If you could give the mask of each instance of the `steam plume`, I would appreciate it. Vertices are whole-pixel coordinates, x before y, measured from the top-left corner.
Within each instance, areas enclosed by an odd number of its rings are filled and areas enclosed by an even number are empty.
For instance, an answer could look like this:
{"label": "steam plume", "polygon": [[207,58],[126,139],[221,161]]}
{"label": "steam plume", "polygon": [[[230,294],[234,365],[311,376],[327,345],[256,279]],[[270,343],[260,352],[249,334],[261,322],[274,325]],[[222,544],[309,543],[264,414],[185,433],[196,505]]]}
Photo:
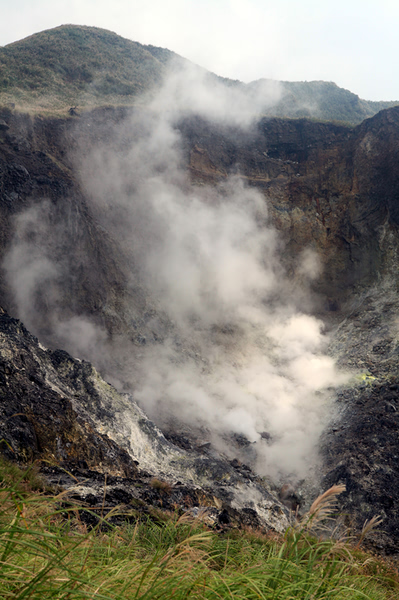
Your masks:
{"label": "steam plume", "polygon": [[[72,351],[98,362],[99,347],[103,356],[113,352],[134,355],[134,369],[127,359],[111,377],[130,390],[156,423],[166,426],[172,420],[201,429],[219,449],[233,456],[237,453],[231,434],[243,435],[250,442],[245,454],[263,474],[295,473],[304,476],[312,461],[319,436],[328,416],[331,393],[325,390],[345,379],[337,373],[333,361],[324,354],[326,342],[321,321],[299,311],[292,296],[293,289],[280,262],[281,243],[268,218],[266,198],[235,174],[215,186],[193,186],[188,179],[182,138],[178,130],[179,119],[195,114],[216,123],[222,122],[243,128],[250,128],[261,106],[272,100],[266,97],[249,99],[235,89],[229,94],[220,84],[204,77],[200,71],[173,71],[158,96],[144,109],[135,112],[113,129],[112,137],[79,157],[80,178],[94,216],[118,244],[122,263],[127,266],[132,288],[139,282],[156,310],[146,326],[156,340],[159,323],[163,323],[162,343],[148,343],[138,351],[126,339],[108,340],[106,334],[80,315],[60,316],[55,292],[47,315],[56,337]],[[33,254],[25,225],[38,219],[38,212],[49,213],[47,203],[19,217],[15,241],[5,262],[22,319],[33,321],[28,297],[51,282],[54,287],[69,268],[67,264],[53,262],[51,246],[57,243],[49,228],[40,235],[52,241]],[[305,252],[298,271],[309,279],[317,274],[317,256]]]}

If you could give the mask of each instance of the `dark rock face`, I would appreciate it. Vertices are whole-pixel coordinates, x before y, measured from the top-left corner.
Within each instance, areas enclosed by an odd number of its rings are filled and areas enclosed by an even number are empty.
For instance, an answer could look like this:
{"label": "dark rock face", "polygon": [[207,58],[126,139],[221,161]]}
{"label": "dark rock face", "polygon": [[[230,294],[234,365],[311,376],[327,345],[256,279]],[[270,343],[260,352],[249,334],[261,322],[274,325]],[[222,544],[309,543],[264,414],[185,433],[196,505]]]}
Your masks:
{"label": "dark rock face", "polygon": [[383,519],[381,530],[373,536],[372,541],[379,550],[397,554],[399,545],[399,514],[397,498],[397,486],[399,474],[398,452],[399,406],[399,390],[398,379],[394,378],[388,383],[365,386],[355,392],[342,392],[337,399],[342,406],[343,413],[339,422],[325,435],[323,447],[325,458],[324,468],[326,469],[323,485],[327,488],[339,482],[346,484],[346,492],[342,495],[340,508],[344,514],[348,515],[349,524],[355,529],[361,529],[365,521],[379,514]]}
{"label": "dark rock face", "polygon": [[187,143],[187,151],[190,170],[195,181],[216,181],[238,167],[250,184],[260,189],[268,199],[271,219],[284,236],[288,266],[292,263],[293,257],[305,247],[316,248],[323,265],[323,273],[313,288],[337,306],[346,299],[355,286],[372,284],[386,265],[386,251],[381,229],[397,226],[397,208],[399,193],[397,158],[399,143],[399,108],[394,108],[382,112],[353,129],[328,123],[316,123],[304,120],[286,121],[275,119],[263,119],[249,135],[230,129],[215,128],[200,120],[185,122],[182,127]]}
{"label": "dark rock face", "polygon": [[357,383],[338,392],[337,403],[338,412],[335,422],[323,435],[322,442],[324,487],[343,482],[348,490],[342,496],[342,511],[351,527],[360,529],[366,520],[378,514],[383,518],[383,523],[370,540],[378,550],[397,555],[399,546],[398,523],[398,469],[399,443],[398,433],[399,423],[399,395],[398,364],[399,344],[397,322],[399,303],[396,278],[389,277],[381,280],[380,285],[368,290],[358,297],[354,298],[345,319],[336,324],[330,350],[342,367],[356,370],[359,374]]}
{"label": "dark rock face", "polygon": [[[125,330],[124,307],[127,291],[126,273],[115,251],[115,245],[106,233],[94,219],[88,208],[86,200],[78,186],[67,158],[66,144],[73,148],[74,139],[70,132],[74,127],[74,120],[48,120],[20,115],[4,110],[0,112],[9,127],[0,144],[0,188],[1,192],[0,213],[0,261],[3,265],[5,252],[14,236],[17,215],[30,208],[39,211],[38,219],[47,219],[46,226],[57,232],[57,247],[49,245],[48,252],[61,267],[62,276],[48,288],[47,299],[37,294],[30,298],[31,305],[35,307],[34,323],[29,314],[23,315],[27,326],[34,329],[47,344],[53,342],[48,326],[49,298],[55,293],[60,312],[64,315],[81,314],[90,315],[93,320],[107,329],[116,332]],[[15,298],[11,295],[6,279],[2,277],[0,283],[0,296],[4,306],[15,315],[16,309]],[[32,228],[25,233],[31,239],[36,236],[38,245],[45,243],[40,230]],[[129,306],[138,305],[140,311],[144,301],[136,289],[133,299],[129,297]],[[39,213],[45,201],[46,210]],[[67,256],[69,268],[65,268]]]}
{"label": "dark rock face", "polygon": [[[307,246],[318,251],[324,270],[312,289],[318,296],[317,311],[324,316],[331,333],[331,353],[342,367],[368,374],[364,382],[340,391],[337,403],[339,413],[335,425],[323,436],[323,487],[343,481],[348,486],[342,505],[356,527],[375,514],[384,515],[383,533],[374,540],[376,547],[392,553],[399,551],[398,523],[397,418],[399,408],[397,358],[399,353],[397,264],[399,212],[399,108],[383,111],[354,129],[326,123],[264,119],[246,133],[232,127],[214,126],[196,117],[179,122],[187,168],[194,184],[215,183],[238,171],[268,199],[270,218],[283,235],[285,268],[295,277],[295,258]],[[79,469],[82,480],[88,470],[138,479],[136,460],[141,463],[140,447],[128,438],[134,428],[154,440],[152,459],[159,473],[169,476],[178,463],[192,470],[198,482],[191,487],[176,476],[171,495],[149,487],[149,477],[143,492],[132,492],[130,483],[115,478],[112,502],[162,502],[163,506],[179,503],[188,487],[192,498],[196,484],[219,501],[212,506],[220,525],[235,520],[234,486],[245,484],[267,498],[265,512],[286,514],[268,487],[239,463],[216,460],[210,448],[197,449],[192,440],[171,431],[166,440],[144,416],[137,413],[135,424],[126,435],[123,427],[129,401],[119,398],[118,411],[112,411],[111,391],[103,397],[94,383],[91,365],[76,361],[63,352],[41,349],[20,323],[1,313],[0,326],[3,343],[0,368],[1,410],[1,434],[20,459],[53,456]],[[0,116],[6,126],[0,126],[0,261],[11,243],[14,216],[47,198],[51,206],[50,219],[67,224],[67,234],[56,259],[62,263],[62,253],[69,253],[74,266],[60,284],[59,309],[62,314],[87,314],[113,335],[129,335],[137,346],[156,342],[146,326],[155,313],[138,281],[127,283],[127,272],[113,240],[92,215],[89,204],[77,182],[67,149],[112,139],[112,128],[126,116],[126,110],[100,110],[93,114],[69,120],[32,119],[5,111]],[[43,340],[52,342],[46,319],[46,298],[34,297],[42,319],[33,324]],[[0,299],[8,310],[16,307],[5,278],[0,281]],[[256,509],[253,524],[262,512],[249,505],[240,508],[241,522]],[[117,425],[99,431],[111,416]],[[94,503],[104,489],[93,485]],[[206,487],[210,477],[221,484],[216,488]],[[295,490],[288,500],[296,504]],[[133,306],[133,314],[127,312],[126,305]],[[138,466],[148,472],[147,463]]]}
{"label": "dark rock face", "polygon": [[[323,271],[314,288],[335,307],[345,300],[353,286],[371,284],[386,266],[386,247],[382,229],[397,227],[399,183],[396,165],[399,145],[399,107],[382,112],[353,129],[333,124],[299,120],[264,119],[247,132],[232,127],[212,125],[196,117],[182,121],[178,126],[183,136],[183,146],[188,168],[195,183],[221,181],[229,174],[239,172],[252,185],[261,190],[268,200],[271,221],[280,231],[286,245],[284,252],[288,269],[293,269],[293,261],[300,251],[308,247],[316,249],[321,259]],[[128,322],[126,304],[137,308],[134,315],[140,330],[131,332],[139,340],[145,338],[147,333],[143,316],[147,299],[139,284],[131,291],[131,281],[113,241],[95,219],[76,181],[70,157],[77,146],[83,151],[99,142],[112,144],[113,127],[120,125],[129,113],[127,109],[103,109],[77,119],[58,120],[32,119],[5,111],[0,114],[9,127],[0,146],[1,217],[0,260],[9,244],[13,230],[12,216],[46,198],[51,202],[51,219],[66,226],[61,253],[68,254],[74,270],[64,275],[59,309],[66,314],[88,314],[114,332],[125,331]],[[2,303],[12,312],[15,307],[3,280],[0,289]],[[135,134],[127,129],[125,144]],[[35,329],[45,331],[45,318]],[[40,312],[45,315],[45,302]]]}
{"label": "dark rock face", "polygon": [[136,465],[130,456],[108,437],[98,432],[95,424],[84,410],[79,414],[71,401],[70,391],[63,387],[60,380],[58,390],[48,379],[48,371],[52,368],[61,371],[62,364],[67,362],[71,365],[74,376],[85,389],[78,390],[69,377],[68,383],[74,387],[75,404],[80,392],[95,400],[94,390],[88,378],[91,369],[90,365],[76,361],[62,351],[51,352],[40,347],[37,340],[24,327],[20,322],[10,317],[1,309],[0,320],[1,354],[0,363],[0,426],[3,452],[9,457],[25,461],[38,459],[55,460],[70,465],[96,468],[105,472],[133,476],[137,473]]}

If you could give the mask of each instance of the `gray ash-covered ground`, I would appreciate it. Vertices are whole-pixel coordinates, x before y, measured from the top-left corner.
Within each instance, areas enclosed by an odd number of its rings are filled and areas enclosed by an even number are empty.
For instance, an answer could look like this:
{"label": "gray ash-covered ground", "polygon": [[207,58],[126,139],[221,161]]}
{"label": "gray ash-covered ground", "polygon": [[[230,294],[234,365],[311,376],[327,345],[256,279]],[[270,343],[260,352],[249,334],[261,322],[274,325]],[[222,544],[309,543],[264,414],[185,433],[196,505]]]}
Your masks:
{"label": "gray ash-covered ground", "polygon": [[322,446],[324,462],[323,466],[324,476],[322,482],[323,488],[327,488],[337,483],[344,483],[347,491],[341,496],[340,510],[345,517],[345,522],[353,530],[361,529],[365,521],[377,515],[383,517],[383,522],[379,529],[379,533],[373,535],[373,541],[376,547],[384,552],[397,554],[399,549],[399,514],[398,491],[399,465],[399,378],[395,377],[384,383],[376,383],[363,386],[356,390],[344,390],[338,396],[337,401],[342,408],[340,417],[331,429],[323,435]]}
{"label": "gray ash-covered ground", "polygon": [[[220,499],[215,498],[213,489],[196,488],[179,482],[171,485],[145,472],[139,472],[135,478],[109,476],[85,469],[73,467],[69,470],[63,468],[42,463],[40,467],[40,473],[45,479],[47,485],[56,492],[62,490],[61,502],[72,502],[79,506],[81,520],[91,527],[97,525],[102,517],[106,517],[112,510],[112,515],[109,519],[110,523],[134,522],[148,518],[161,522],[170,516],[177,518],[185,514],[200,519],[204,524],[217,530],[247,527],[266,530],[268,529],[253,508],[248,507],[238,510]],[[276,506],[276,515],[279,511]]]}
{"label": "gray ash-covered ground", "polygon": [[333,423],[323,435],[321,446],[323,456],[322,479],[323,488],[338,483],[345,483],[347,490],[341,497],[340,510],[348,526],[355,530],[361,528],[365,521],[377,515],[384,520],[371,540],[377,550],[392,554],[399,554],[399,499],[398,494],[399,472],[399,332],[398,325],[399,303],[394,281],[391,277],[374,288],[362,293],[348,306],[347,315],[336,327],[332,335],[331,352],[337,359],[342,368],[348,368],[355,374],[352,385],[340,390],[336,398],[337,416]]}

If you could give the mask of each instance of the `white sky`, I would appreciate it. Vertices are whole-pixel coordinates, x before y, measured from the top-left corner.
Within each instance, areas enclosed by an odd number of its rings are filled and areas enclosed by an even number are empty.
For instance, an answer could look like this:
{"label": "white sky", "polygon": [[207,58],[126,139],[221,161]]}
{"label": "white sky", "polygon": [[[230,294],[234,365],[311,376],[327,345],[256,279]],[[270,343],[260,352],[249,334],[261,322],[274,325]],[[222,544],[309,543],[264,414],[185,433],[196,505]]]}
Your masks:
{"label": "white sky", "polygon": [[68,23],[101,27],[138,42],[165,47],[220,75],[248,82],[263,77],[290,81],[319,80],[332,81],[366,99],[377,100],[399,100],[399,0],[145,0],[0,0],[0,45],[5,45],[42,30]]}

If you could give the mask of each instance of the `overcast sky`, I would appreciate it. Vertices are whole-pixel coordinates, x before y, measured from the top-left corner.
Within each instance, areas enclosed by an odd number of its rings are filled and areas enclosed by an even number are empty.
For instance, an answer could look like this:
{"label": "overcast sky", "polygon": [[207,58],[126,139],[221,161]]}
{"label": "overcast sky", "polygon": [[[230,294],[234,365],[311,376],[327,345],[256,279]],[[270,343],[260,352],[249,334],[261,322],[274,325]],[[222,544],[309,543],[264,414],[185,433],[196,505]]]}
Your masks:
{"label": "overcast sky", "polygon": [[393,0],[208,0],[0,0],[0,45],[5,45],[42,30],[68,23],[106,28],[134,41],[168,48],[220,75],[248,82],[262,77],[290,81],[319,80],[332,81],[365,99],[378,100],[399,100],[399,0]]}

